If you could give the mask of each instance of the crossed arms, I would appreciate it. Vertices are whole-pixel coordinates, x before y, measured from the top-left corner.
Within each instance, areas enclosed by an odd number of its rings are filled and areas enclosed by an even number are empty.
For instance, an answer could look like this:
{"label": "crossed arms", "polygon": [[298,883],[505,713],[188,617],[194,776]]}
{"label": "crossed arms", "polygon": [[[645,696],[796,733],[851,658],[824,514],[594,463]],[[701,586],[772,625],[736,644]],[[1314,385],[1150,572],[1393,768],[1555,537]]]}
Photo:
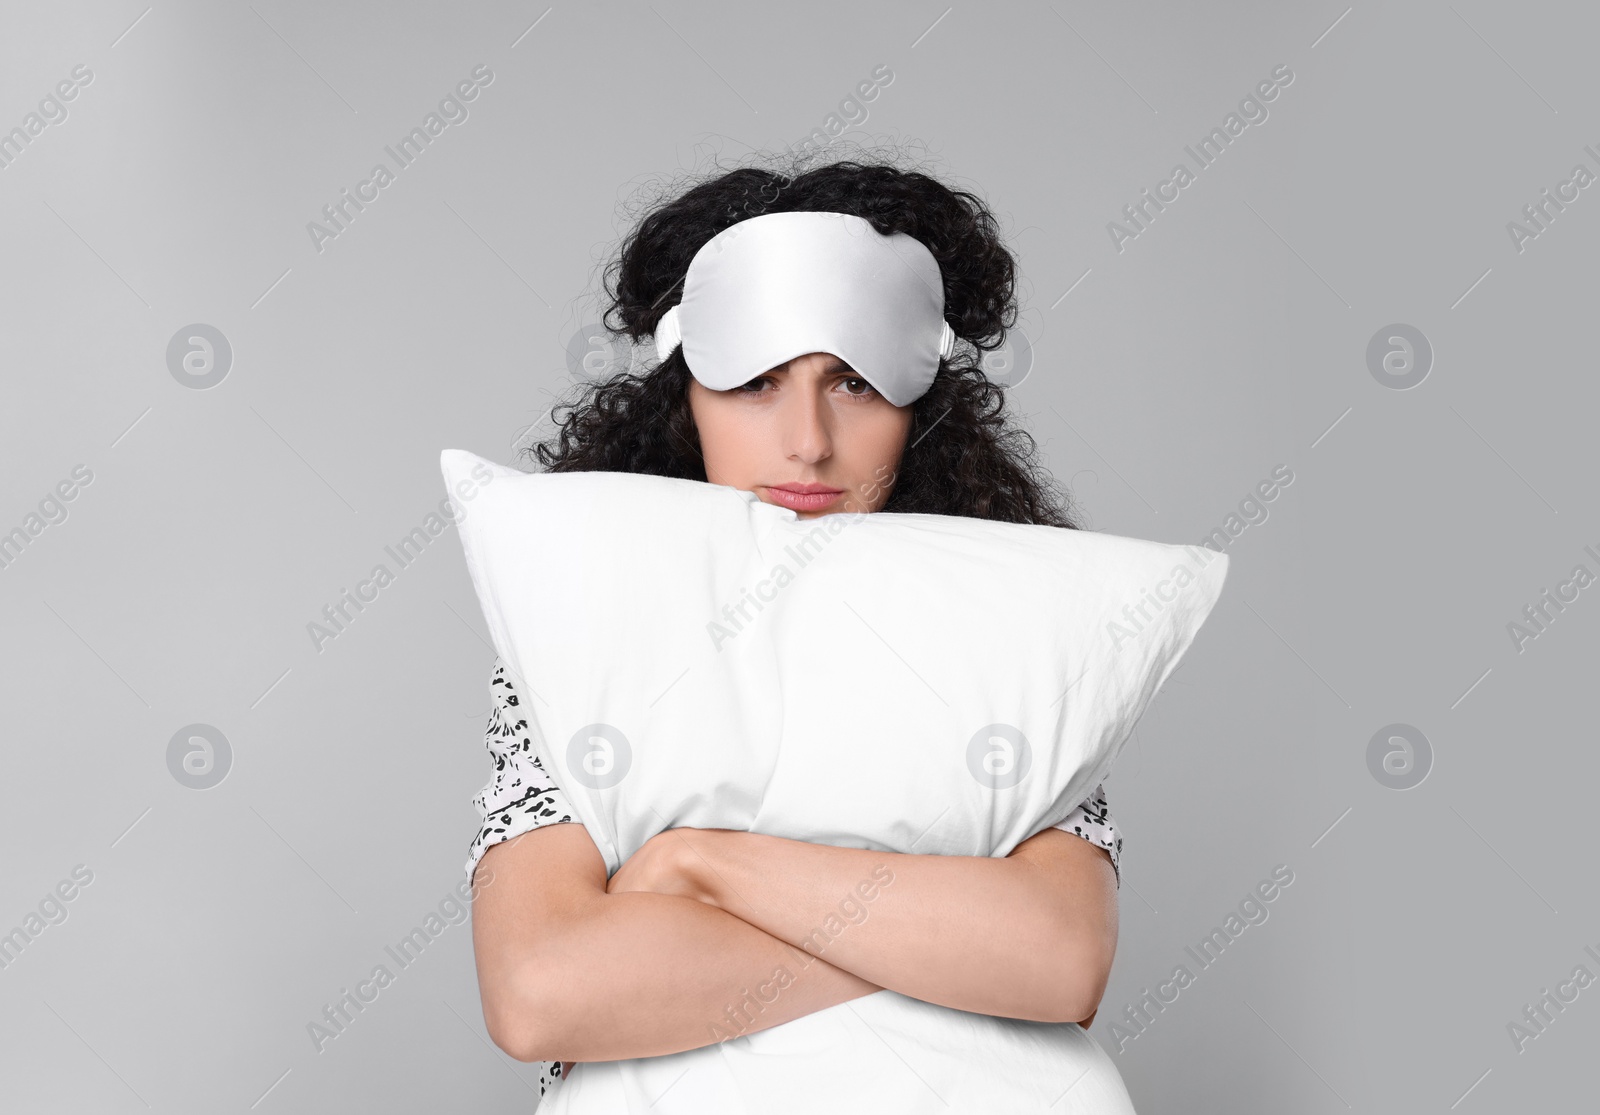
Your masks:
{"label": "crossed arms", "polygon": [[1091,1022],[1110,974],[1117,934],[1117,880],[1107,851],[1061,829],[1044,829],[1003,858],[880,853],[723,829],[671,829],[652,838],[608,880],[604,860],[581,823],[545,825],[488,848],[478,866],[473,915],[474,948],[486,1023],[495,1044],[520,1061],[599,1061],[670,1054],[762,1029],[883,989],[965,1011],[1048,1022]]}

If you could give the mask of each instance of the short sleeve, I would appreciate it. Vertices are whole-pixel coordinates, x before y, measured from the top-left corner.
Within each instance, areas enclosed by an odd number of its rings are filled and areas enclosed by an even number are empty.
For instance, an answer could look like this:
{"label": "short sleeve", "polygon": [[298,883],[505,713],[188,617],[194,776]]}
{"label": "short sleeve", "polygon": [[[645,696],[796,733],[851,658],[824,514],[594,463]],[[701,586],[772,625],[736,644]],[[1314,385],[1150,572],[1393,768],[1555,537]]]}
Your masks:
{"label": "short sleeve", "polygon": [[1102,783],[1062,822],[1055,827],[1079,836],[1106,849],[1110,855],[1120,889],[1120,857],[1122,839],[1110,815]]}
{"label": "short sleeve", "polygon": [[546,824],[571,822],[575,819],[566,797],[544,769],[533,746],[526,717],[520,712],[520,700],[500,658],[496,658],[490,685],[492,705],[484,742],[493,762],[493,772],[487,786],[472,800],[483,821],[471,844],[465,870],[470,885],[476,866],[488,847]]}

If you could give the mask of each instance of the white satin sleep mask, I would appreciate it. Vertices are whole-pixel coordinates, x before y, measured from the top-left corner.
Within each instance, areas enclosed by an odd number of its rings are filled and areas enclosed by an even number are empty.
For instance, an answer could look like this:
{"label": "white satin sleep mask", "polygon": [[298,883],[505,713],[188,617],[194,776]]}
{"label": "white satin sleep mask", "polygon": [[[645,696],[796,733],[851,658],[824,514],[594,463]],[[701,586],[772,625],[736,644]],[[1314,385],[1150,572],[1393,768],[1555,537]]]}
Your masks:
{"label": "white satin sleep mask", "polygon": [[680,343],[691,374],[709,390],[730,390],[796,357],[813,352],[828,352],[842,359],[892,404],[903,407],[923,395],[933,382],[940,360],[952,354],[956,334],[945,320],[942,278],[938,263],[925,245],[905,233],[881,234],[864,218],[837,212],[786,212],[760,215],[731,225],[706,242],[693,257],[686,272],[681,301],[664,315],[653,334],[658,358],[664,361]]}

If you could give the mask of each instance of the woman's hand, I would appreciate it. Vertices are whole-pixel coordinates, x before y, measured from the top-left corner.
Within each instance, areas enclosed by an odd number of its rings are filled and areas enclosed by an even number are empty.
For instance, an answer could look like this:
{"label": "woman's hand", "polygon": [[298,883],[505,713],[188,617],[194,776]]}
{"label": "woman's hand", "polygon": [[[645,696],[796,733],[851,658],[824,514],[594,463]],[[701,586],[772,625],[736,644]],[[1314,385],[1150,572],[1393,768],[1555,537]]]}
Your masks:
{"label": "woman's hand", "polygon": [[925,1001],[976,1013],[1049,1022],[1092,1020],[1112,967],[1117,930],[1115,872],[1107,851],[1073,834],[1049,828],[1023,841],[1006,857],[895,853],[818,844],[744,831],[681,828],[658,835],[648,850],[671,858],[657,886],[671,886],[870,983]]}
{"label": "woman's hand", "polygon": [[[794,948],[720,908],[657,893],[608,894],[607,863],[583,824],[547,824],[487,848],[477,871],[471,925],[485,1023],[496,1046],[522,1063],[562,1061],[562,1076],[576,1076],[583,1063],[661,1056],[706,1047],[722,1037],[706,1025],[781,966],[797,975],[776,1000],[762,1003],[739,1032],[755,1033],[882,989],[821,959],[797,972]],[[659,845],[615,881],[617,890],[645,880],[647,859],[654,860]],[[697,835],[721,837],[714,844],[739,843],[723,833]]]}
{"label": "woman's hand", "polygon": [[706,841],[716,839],[711,834],[732,831],[720,829],[677,828],[665,830],[649,839],[611,877],[607,884],[607,893],[646,892],[690,898],[713,906],[717,905],[707,881]]}
{"label": "woman's hand", "polygon": [[686,897],[723,911],[870,984],[939,1005],[984,1014],[1049,1022],[1092,1021],[1110,973],[1117,933],[1115,870],[1106,851],[1072,834],[1049,828],[1020,843],[1006,858],[893,853],[817,844],[738,830],[678,828],[652,836],[608,881],[607,894],[631,891]]}

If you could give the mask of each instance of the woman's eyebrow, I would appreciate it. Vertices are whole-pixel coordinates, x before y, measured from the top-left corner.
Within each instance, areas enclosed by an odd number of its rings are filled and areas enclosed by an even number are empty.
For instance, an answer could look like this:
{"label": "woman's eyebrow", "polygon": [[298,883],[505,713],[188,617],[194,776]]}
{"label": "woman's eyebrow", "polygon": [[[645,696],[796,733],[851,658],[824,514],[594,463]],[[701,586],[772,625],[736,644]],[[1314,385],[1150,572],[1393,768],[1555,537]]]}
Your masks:
{"label": "woman's eyebrow", "polygon": [[[847,372],[853,375],[858,373],[850,364],[834,354],[824,352],[825,359],[821,368],[819,374],[836,374],[840,372]],[[787,371],[787,368],[780,366],[760,374],[766,375],[775,373],[779,371]]]}

